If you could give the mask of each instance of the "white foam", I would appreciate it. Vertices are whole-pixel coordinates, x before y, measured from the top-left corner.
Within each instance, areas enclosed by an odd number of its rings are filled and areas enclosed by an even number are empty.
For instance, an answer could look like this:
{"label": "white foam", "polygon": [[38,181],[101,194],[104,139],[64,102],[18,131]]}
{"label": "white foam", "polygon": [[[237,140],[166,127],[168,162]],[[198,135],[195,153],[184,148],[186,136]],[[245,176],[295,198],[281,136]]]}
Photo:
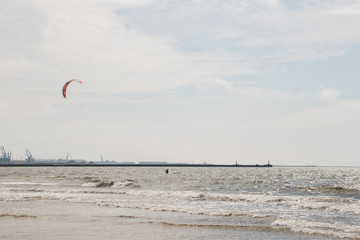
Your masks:
{"label": "white foam", "polygon": [[130,180],[126,180],[126,181],[121,182],[117,182],[111,187],[114,188],[121,188],[125,187],[132,186],[134,185],[134,181]]}
{"label": "white foam", "polygon": [[288,219],[281,218],[274,221],[272,224],[275,228],[281,228],[279,229],[285,228],[289,229],[295,232],[303,233],[318,234],[333,236],[343,238],[347,238],[360,239],[360,226],[351,225],[347,225],[340,223],[332,223],[314,222],[302,220],[298,220]]}
{"label": "white foam", "polygon": [[93,187],[97,187],[99,184],[99,182],[87,182],[85,183],[84,183],[80,186],[85,187],[92,188]]}

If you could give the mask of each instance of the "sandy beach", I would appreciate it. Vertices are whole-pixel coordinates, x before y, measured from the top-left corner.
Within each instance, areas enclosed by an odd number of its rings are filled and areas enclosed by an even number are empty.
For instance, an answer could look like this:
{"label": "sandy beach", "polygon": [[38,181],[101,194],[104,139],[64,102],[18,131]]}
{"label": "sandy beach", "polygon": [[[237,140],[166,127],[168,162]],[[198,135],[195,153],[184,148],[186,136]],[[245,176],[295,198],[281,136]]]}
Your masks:
{"label": "sandy beach", "polygon": [[313,240],[338,239],[321,236],[304,234],[298,234],[286,231],[279,231],[251,228],[247,229],[245,228],[217,227],[194,225],[177,225],[159,221],[153,216],[147,216],[146,212],[142,211],[132,210],[117,208],[107,208],[86,204],[79,204],[65,203],[57,200],[51,201],[41,201],[7,202],[1,202],[0,207],[0,238],[12,240],[19,239],[35,239],[33,240],[50,239],[56,240],[65,239],[83,240],[88,239],[157,239],[225,239],[271,239],[276,240],[287,239],[298,240],[302,239]]}

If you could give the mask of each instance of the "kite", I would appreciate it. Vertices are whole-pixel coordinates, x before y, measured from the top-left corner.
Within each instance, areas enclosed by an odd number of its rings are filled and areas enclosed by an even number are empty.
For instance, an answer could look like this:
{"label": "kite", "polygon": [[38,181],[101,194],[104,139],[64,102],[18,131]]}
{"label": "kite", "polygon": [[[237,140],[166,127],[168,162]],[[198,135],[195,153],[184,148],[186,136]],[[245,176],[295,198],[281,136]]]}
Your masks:
{"label": "kite", "polygon": [[75,79],[73,79],[65,83],[65,85],[63,87],[62,92],[65,99],[66,99],[66,94],[67,88],[70,83],[74,81],[79,82],[81,85],[82,81]]}

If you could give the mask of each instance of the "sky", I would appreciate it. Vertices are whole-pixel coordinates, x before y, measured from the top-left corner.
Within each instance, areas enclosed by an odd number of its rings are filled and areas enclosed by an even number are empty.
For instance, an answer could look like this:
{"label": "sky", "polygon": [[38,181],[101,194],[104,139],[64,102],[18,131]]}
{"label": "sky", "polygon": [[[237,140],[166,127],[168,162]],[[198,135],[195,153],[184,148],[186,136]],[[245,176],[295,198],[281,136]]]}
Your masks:
{"label": "sky", "polygon": [[[48,159],[66,158],[67,153],[73,159],[84,159],[99,162],[101,153],[105,160],[121,161],[165,161],[169,162],[229,164],[262,164],[293,165],[360,166],[360,27],[360,0],[124,0],[0,0],[0,144],[18,160],[25,159],[25,150],[29,149],[35,158]],[[72,82],[69,87],[66,100],[61,93],[62,86],[70,79],[80,79],[83,83]]]}

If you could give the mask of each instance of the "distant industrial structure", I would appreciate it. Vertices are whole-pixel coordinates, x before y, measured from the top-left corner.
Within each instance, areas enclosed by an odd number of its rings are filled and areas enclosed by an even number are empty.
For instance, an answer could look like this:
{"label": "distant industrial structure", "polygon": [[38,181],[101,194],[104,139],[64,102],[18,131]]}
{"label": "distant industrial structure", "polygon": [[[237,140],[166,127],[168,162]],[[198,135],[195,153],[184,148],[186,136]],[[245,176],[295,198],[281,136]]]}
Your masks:
{"label": "distant industrial structure", "polygon": [[26,162],[27,164],[31,164],[35,162],[35,160],[31,153],[27,148],[25,152],[26,154]]}
{"label": "distant industrial structure", "polygon": [[0,164],[10,164],[12,156],[10,155],[12,155],[11,152],[6,152],[5,148],[2,146],[0,146],[0,153],[1,151],[0,160]]}
{"label": "distant industrial structure", "polygon": [[273,167],[268,160],[268,164],[258,165],[260,164],[252,165],[244,165],[236,163],[232,165],[220,164],[211,164],[205,163],[199,164],[177,163],[169,163],[165,161],[140,161],[139,163],[131,162],[120,162],[105,160],[104,159],[101,153],[100,157],[100,161],[88,161],[81,159],[69,159],[69,154],[68,152],[65,159],[60,158],[58,159],[35,159],[29,149],[26,149],[25,154],[26,157],[25,160],[12,160],[12,156],[11,152],[7,152],[3,146],[0,146],[0,166],[27,166],[31,167],[42,166],[94,166],[104,167],[109,166],[116,167],[114,166],[125,167]]}
{"label": "distant industrial structure", "polygon": [[65,159],[61,158],[57,159],[43,159],[35,158],[29,149],[25,149],[25,159],[22,158],[22,160],[17,159],[17,160],[12,159],[12,153],[10,152],[6,152],[5,148],[2,146],[0,146],[0,165],[8,165],[12,166],[27,165],[31,166],[34,165],[50,165],[73,164],[77,164],[81,163],[83,164],[88,163],[88,161],[81,159],[69,159],[69,154],[68,152]]}

